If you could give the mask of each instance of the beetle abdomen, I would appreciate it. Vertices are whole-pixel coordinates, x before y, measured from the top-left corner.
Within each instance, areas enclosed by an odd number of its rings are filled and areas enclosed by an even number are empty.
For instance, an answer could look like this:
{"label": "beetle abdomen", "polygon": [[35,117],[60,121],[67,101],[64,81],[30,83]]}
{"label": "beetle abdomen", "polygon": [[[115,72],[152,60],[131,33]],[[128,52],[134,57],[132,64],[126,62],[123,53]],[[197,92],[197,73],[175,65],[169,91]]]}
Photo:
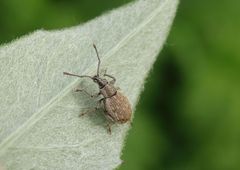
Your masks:
{"label": "beetle abdomen", "polygon": [[132,109],[131,111],[131,106],[127,98],[128,97],[123,96],[120,92],[117,92],[116,95],[113,96],[109,98],[106,98],[104,102],[105,102],[105,109],[107,113],[110,118],[119,123],[124,123],[130,120],[131,119]]}

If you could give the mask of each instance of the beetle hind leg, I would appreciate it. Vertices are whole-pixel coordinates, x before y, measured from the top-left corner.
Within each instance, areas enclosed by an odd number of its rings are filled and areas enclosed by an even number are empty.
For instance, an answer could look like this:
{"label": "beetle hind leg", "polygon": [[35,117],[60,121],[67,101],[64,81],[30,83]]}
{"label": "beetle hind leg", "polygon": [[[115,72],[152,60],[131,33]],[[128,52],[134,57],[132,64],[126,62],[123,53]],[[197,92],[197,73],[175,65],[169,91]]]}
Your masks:
{"label": "beetle hind leg", "polygon": [[112,124],[108,122],[107,125],[107,130],[110,135],[112,134],[111,126]]}
{"label": "beetle hind leg", "polygon": [[113,118],[108,115],[105,116],[107,120],[107,130],[110,135],[111,135],[112,131],[112,128],[111,128],[113,124],[114,120],[112,119]]}

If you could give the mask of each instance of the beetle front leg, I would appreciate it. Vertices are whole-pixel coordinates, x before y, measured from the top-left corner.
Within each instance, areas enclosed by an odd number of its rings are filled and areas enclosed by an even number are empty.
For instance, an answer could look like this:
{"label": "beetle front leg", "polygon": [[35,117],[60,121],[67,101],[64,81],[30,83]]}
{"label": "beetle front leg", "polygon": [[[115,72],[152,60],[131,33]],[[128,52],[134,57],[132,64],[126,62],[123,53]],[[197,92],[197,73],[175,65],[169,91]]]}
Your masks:
{"label": "beetle front leg", "polygon": [[104,73],[104,76],[108,77],[112,79],[110,82],[110,84],[113,84],[111,85],[115,84],[116,80],[116,78],[111,75]]}
{"label": "beetle front leg", "polygon": [[83,89],[76,89],[75,92],[83,92],[92,98],[94,97],[98,97],[100,94],[100,92],[96,94],[93,94],[93,95],[89,93],[85,90]]}

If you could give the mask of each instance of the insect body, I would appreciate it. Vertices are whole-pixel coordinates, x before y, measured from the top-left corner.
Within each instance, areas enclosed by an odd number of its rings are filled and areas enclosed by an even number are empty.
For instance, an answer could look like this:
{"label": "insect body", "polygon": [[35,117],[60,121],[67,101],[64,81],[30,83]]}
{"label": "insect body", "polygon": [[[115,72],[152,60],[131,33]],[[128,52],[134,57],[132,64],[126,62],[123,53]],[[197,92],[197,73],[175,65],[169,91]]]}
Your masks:
{"label": "insect body", "polygon": [[102,89],[100,89],[101,94],[104,96],[103,100],[105,113],[108,119],[112,121],[113,122],[124,123],[131,119],[131,107],[128,100],[121,92],[117,91],[115,87],[113,85],[109,84],[108,84]]}
{"label": "insect body", "polygon": [[[99,104],[103,107],[97,107],[93,109],[81,114],[82,115],[86,114],[90,112],[95,111],[100,108],[103,108],[105,115],[105,117],[109,120],[108,127],[110,134],[111,132],[111,123],[124,123],[128,122],[131,118],[132,110],[131,111],[131,106],[127,98],[120,92],[117,89],[114,85],[116,81],[116,79],[112,76],[105,73],[104,77],[100,77],[99,72],[101,61],[96,47],[93,43],[93,46],[96,52],[98,60],[98,64],[97,73],[95,76],[81,75],[77,75],[65,72],[64,73],[65,75],[74,76],[81,78],[82,78],[86,77],[92,79],[99,86],[99,90],[100,90],[98,94],[94,95],[89,94],[88,92],[82,89],[78,89],[75,91],[79,91],[84,92],[92,97],[101,95],[104,97],[103,98],[99,100]],[[113,80],[109,81],[105,78],[105,77],[111,78]]]}

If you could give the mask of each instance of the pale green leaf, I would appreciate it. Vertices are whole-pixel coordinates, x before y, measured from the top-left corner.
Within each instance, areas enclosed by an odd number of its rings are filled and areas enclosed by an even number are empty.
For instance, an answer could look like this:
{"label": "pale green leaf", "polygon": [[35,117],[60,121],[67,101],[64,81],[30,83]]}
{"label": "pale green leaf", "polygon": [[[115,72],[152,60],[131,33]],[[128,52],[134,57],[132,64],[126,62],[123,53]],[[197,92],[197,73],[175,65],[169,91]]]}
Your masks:
{"label": "pale green leaf", "polygon": [[0,48],[0,144],[0,166],[11,170],[44,169],[113,169],[121,164],[120,154],[124,144],[124,139],[130,127],[129,124],[112,126],[112,135],[108,134],[105,126],[106,121],[101,111],[79,118],[78,115],[89,108],[93,107],[97,104],[97,100],[92,99],[84,94],[74,92],[74,88],[81,87],[93,94],[99,90],[91,80],[62,76],[64,71],[80,74],[88,74],[92,75],[96,73],[97,60],[92,43],[97,45],[102,61],[102,70],[107,68],[107,72],[117,78],[116,84],[129,99],[134,109],[137,103],[138,98],[143,88],[144,81],[164,43],[175,15],[178,0],[139,0],[118,9],[114,10],[83,25],[56,31],[48,31],[40,30],[17,40]]}

